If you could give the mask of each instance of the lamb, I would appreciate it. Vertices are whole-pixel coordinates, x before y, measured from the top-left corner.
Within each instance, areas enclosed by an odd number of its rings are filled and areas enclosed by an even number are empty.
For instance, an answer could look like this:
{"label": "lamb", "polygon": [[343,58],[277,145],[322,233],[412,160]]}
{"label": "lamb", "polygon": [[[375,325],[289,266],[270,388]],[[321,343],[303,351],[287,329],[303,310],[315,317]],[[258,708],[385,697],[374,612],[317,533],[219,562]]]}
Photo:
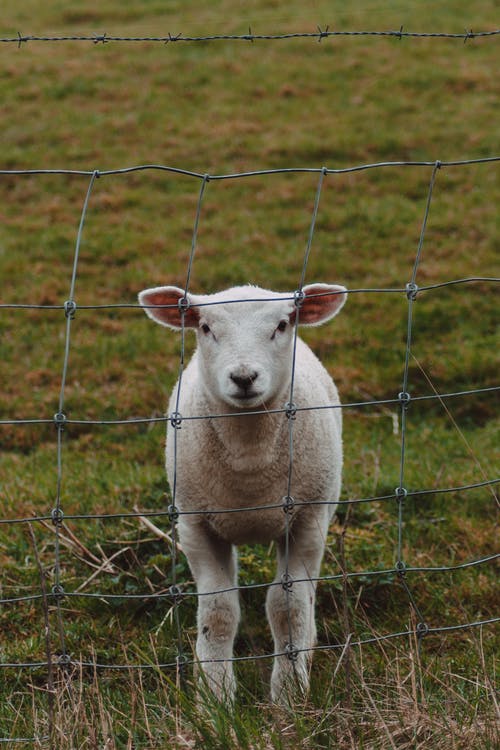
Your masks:
{"label": "lamb", "polygon": [[[319,574],[328,528],[340,492],[342,463],[341,411],[335,383],[312,351],[296,334],[295,325],[316,326],[336,316],[347,299],[345,286],[312,284],[295,293],[278,293],[252,286],[236,287],[211,295],[194,295],[172,285],[147,289],[139,293],[139,302],[152,320],[171,329],[195,329],[198,347],[171,395],[167,433],[166,464],[170,487],[176,486],[175,503],[179,511],[178,534],[197,586],[198,602],[196,654],[209,686],[219,699],[233,701],[236,688],[232,662],[233,646],[240,618],[237,584],[237,544],[275,542],[277,553],[277,574],[267,593],[266,613],[273,634],[275,654],[271,679],[271,698],[285,704],[308,689],[311,652],[316,640],[315,606],[315,580]],[[290,419],[294,419],[292,433],[293,460],[290,464]],[[308,409],[327,405],[334,408]],[[207,417],[189,420],[185,417]]]}

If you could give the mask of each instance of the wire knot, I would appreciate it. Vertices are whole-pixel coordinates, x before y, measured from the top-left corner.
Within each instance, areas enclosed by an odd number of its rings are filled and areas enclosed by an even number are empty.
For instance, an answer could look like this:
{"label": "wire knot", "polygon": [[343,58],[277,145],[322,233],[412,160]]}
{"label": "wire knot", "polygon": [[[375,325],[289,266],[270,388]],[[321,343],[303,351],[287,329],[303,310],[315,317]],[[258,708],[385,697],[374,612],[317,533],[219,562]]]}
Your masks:
{"label": "wire knot", "polygon": [[281,579],[281,585],[284,591],[289,591],[292,589],[294,581],[293,580],[292,576],[287,572],[286,572],[282,574]]}
{"label": "wire knot", "polygon": [[174,584],[169,587],[169,595],[170,595],[172,599],[174,604],[177,604],[181,596],[181,591],[179,587],[175,584]]}
{"label": "wire knot", "polygon": [[54,415],[53,419],[55,425],[58,430],[63,430],[66,423],[67,419],[66,415],[62,412],[58,412]]}
{"label": "wire knot", "polygon": [[400,577],[404,577],[406,574],[406,563],[402,560],[398,560],[395,565],[395,569],[398,574]]}
{"label": "wire knot", "polygon": [[58,601],[62,600],[65,596],[65,591],[62,585],[60,584],[55,584],[52,588],[51,592],[55,599]]}
{"label": "wire knot", "polygon": [[295,403],[293,402],[287,402],[284,407],[287,418],[291,420],[295,420],[297,412],[297,407]]}
{"label": "wire knot", "polygon": [[395,489],[395,494],[398,501],[399,502],[403,502],[406,497],[407,497],[408,493],[407,489],[403,487],[399,486]]}
{"label": "wire knot", "polygon": [[66,318],[73,319],[74,319],[77,307],[75,302],[72,300],[67,300],[64,304],[64,310]]}
{"label": "wire knot", "polygon": [[188,660],[187,656],[181,651],[180,650],[176,656],[176,665],[177,669],[181,672],[184,671],[185,667],[187,666]]}
{"label": "wire knot", "polygon": [[429,630],[429,627],[427,623],[423,621],[417,623],[416,628],[416,632],[418,639],[420,639],[424,637],[428,634]]}
{"label": "wire knot", "polygon": [[285,495],[282,500],[284,513],[287,514],[292,513],[295,505],[295,501],[293,497],[289,495]]}
{"label": "wire knot", "polygon": [[184,315],[190,307],[191,305],[186,295],[182,296],[184,297],[179,298],[178,303],[178,307],[181,314],[182,315]]}
{"label": "wire knot", "polygon": [[57,507],[56,507],[52,509],[51,514],[51,519],[54,526],[58,527],[62,525],[64,517],[64,514],[61,508]]}
{"label": "wire knot", "polygon": [[284,651],[288,659],[292,662],[296,662],[298,659],[299,652],[296,646],[292,643],[287,643],[285,646]]}
{"label": "wire knot", "polygon": [[413,282],[410,282],[406,284],[406,295],[408,299],[413,301],[416,299],[417,295],[419,289],[417,284]]}
{"label": "wire knot", "polygon": [[398,399],[402,407],[406,409],[409,405],[411,400],[411,394],[405,391],[403,391],[398,394]]}
{"label": "wire knot", "polygon": [[180,514],[178,508],[173,504],[172,504],[168,506],[168,517],[171,523],[175,523],[178,519]]}
{"label": "wire knot", "polygon": [[183,420],[182,416],[179,412],[175,411],[170,414],[169,418],[171,426],[175,429],[179,429],[181,428],[182,420]]}
{"label": "wire knot", "polygon": [[293,295],[294,299],[294,304],[296,308],[300,308],[301,307],[303,303],[305,298],[305,294],[303,290],[299,289],[295,291]]}

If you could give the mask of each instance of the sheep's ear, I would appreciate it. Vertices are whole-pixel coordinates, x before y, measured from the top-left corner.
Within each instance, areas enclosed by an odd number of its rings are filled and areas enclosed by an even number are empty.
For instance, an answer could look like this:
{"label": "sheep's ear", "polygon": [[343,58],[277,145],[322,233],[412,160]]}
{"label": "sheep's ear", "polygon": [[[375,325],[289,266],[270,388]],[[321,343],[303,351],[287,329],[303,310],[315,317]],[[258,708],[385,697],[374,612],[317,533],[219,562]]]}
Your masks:
{"label": "sheep's ear", "polygon": [[[175,329],[181,329],[183,325],[190,328],[197,328],[199,323],[199,315],[198,308],[192,306],[193,300],[193,296],[184,292],[184,290],[174,286],[167,286],[148,289],[141,291],[138,296],[140,305],[144,307],[146,313],[151,319],[160,324]],[[186,299],[189,304],[182,315],[179,301]]]}
{"label": "sheep's ear", "polygon": [[347,296],[347,291],[345,287],[339,285],[317,284],[308,285],[303,287],[304,298],[300,306],[298,318],[299,325],[318,325],[334,317],[340,310],[345,303]]}

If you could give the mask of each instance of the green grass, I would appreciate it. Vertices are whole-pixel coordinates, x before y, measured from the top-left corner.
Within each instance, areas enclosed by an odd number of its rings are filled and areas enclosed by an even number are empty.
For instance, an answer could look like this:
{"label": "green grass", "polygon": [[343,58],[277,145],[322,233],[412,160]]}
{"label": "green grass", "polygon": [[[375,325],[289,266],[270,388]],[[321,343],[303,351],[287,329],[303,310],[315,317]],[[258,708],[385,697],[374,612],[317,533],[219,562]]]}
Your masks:
{"label": "green grass", "polygon": [[[459,41],[367,37],[269,42],[145,43],[32,43],[0,46],[1,169],[60,168],[100,171],[155,162],[211,175],[293,167],[336,168],[383,161],[474,159],[498,155],[496,69],[498,38]],[[287,748],[493,750],[498,740],[494,658],[499,649],[496,626],[428,635],[420,648],[408,637],[342,650],[339,645],[416,626],[405,590],[392,574],[321,582],[318,591],[319,644],[332,647],[315,653],[310,696],[291,712],[275,709],[268,700],[271,640],[263,618],[264,584],[273,578],[273,550],[259,546],[242,548],[240,582],[260,586],[241,592],[244,616],[236,647],[239,690],[236,711],[211,703],[202,710],[193,695],[191,669],[187,669],[187,692],[177,691],[175,671],[157,666],[175,659],[177,633],[169,599],[66,598],[61,604],[66,646],[76,661],[125,665],[125,670],[55,669],[52,696],[47,691],[47,669],[0,669],[0,738],[53,737],[30,744],[45,748]],[[68,426],[63,441],[61,500],[66,519],[61,532],[61,581],[67,591],[108,595],[162,593],[169,587],[172,561],[168,543],[137,518],[68,519],[72,516],[150,512],[157,528],[168,534],[168,489],[163,468],[163,425]],[[221,0],[196,9],[179,2],[101,0],[98,6],[69,8],[65,2],[6,1],[0,21],[0,36],[86,34],[143,35],[309,31],[324,28],[463,32],[495,29],[495,2],[409,3],[256,2],[237,5]],[[165,172],[145,171],[96,179],[83,232],[75,291],[76,305],[135,304],[137,292],[148,285],[184,284],[201,181]],[[358,288],[403,288],[412,275],[432,169],[389,167],[325,177],[306,277]],[[297,173],[208,182],[204,196],[192,277],[194,291],[210,291],[246,281],[283,290],[296,288],[302,269],[319,175]],[[64,409],[70,419],[122,419],[162,415],[178,370],[180,339],[150,324],[140,310],[78,310],[73,324]],[[0,176],[0,303],[62,305],[68,297],[78,224],[89,180],[88,176],[5,176]],[[416,299],[408,383],[412,396],[489,387],[499,384],[495,284],[480,282],[421,292]],[[479,164],[438,171],[417,280],[421,287],[459,278],[498,276],[498,166]],[[494,393],[429,402],[414,400],[409,407],[404,482],[411,490],[459,487],[497,477],[498,410]],[[354,293],[335,322],[304,335],[335,377],[344,403],[396,398],[402,387],[408,305],[405,295]],[[0,419],[51,418],[58,410],[64,349],[63,311],[0,308]],[[498,502],[491,487],[415,496],[405,503],[401,554],[409,566],[445,567],[496,554]],[[0,499],[2,520],[49,516],[57,495],[56,432],[50,425],[0,425]],[[400,482],[401,424],[397,403],[345,409],[343,500],[391,495]],[[323,575],[393,568],[397,549],[397,506],[393,499],[340,507],[324,559]],[[452,572],[408,573],[408,583],[425,620],[435,628],[497,616],[495,566],[486,564]],[[0,599],[40,593],[40,566],[49,590],[54,582],[55,535],[50,522],[0,525]],[[44,606],[39,600],[0,606],[0,663],[45,662]],[[186,653],[195,639],[195,599],[187,597],[178,609]],[[51,654],[61,650],[56,611],[49,607]],[[175,574],[192,591],[189,569],[180,555]]]}

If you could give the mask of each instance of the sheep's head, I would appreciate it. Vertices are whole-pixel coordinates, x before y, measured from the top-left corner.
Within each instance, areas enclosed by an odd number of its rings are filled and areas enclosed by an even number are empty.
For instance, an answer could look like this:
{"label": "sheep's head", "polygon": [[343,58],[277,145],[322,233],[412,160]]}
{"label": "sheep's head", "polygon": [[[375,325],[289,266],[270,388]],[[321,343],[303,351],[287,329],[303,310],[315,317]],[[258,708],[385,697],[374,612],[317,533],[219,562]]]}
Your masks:
{"label": "sheep's head", "polygon": [[142,291],[138,298],[148,316],[161,325],[178,330],[185,328],[195,329],[198,340],[198,356],[201,385],[214,397],[232,407],[250,409],[272,404],[279,397],[284,397],[290,384],[294,331],[296,325],[318,325],[334,317],[344,304],[347,296],[345,287],[323,284],[314,284],[303,287],[300,293],[278,293],[251,286],[236,287],[211,295],[195,295],[173,286],[158,287]]}

